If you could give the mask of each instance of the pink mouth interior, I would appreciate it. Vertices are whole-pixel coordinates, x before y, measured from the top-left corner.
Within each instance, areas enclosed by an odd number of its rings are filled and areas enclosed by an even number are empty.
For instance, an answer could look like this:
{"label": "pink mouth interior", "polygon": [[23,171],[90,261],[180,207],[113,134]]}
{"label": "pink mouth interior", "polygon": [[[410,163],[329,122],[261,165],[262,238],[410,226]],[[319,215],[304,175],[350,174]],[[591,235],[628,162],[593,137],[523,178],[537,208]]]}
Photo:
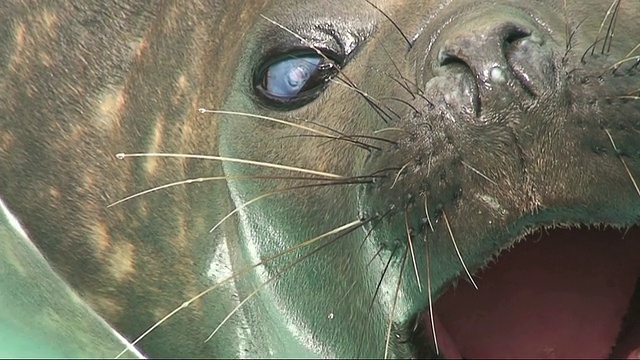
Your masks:
{"label": "pink mouth interior", "polygon": [[[440,297],[434,306],[437,321],[436,332],[441,355],[448,358],[583,358],[634,357],[640,355],[640,289],[636,289],[640,275],[640,231],[634,227],[626,233],[615,230],[555,230],[534,234],[499,256],[498,261],[473,276],[480,290],[475,290],[468,281],[461,280]],[[429,322],[428,313],[424,320]]]}

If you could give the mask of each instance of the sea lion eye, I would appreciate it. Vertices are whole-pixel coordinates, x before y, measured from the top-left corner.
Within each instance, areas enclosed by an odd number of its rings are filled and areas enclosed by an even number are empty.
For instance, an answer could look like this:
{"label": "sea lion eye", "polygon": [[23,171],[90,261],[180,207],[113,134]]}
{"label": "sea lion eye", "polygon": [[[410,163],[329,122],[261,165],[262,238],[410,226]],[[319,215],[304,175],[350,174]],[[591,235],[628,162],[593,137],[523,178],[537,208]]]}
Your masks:
{"label": "sea lion eye", "polygon": [[254,78],[254,88],[267,106],[293,108],[301,106],[316,98],[330,79],[338,70],[336,62],[316,54],[303,54],[298,56],[290,55],[268,63],[257,71]]}

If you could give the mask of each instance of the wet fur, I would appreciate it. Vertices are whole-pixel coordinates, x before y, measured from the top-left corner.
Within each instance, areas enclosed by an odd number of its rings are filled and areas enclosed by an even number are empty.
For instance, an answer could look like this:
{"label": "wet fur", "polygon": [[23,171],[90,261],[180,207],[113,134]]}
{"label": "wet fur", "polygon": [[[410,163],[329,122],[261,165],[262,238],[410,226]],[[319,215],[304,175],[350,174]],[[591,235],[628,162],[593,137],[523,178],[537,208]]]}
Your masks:
{"label": "wet fur", "polygon": [[[276,298],[294,320],[315,326],[314,339],[325,347],[312,349],[323,356],[407,356],[416,349],[410,342],[417,314],[428,306],[424,293],[418,293],[412,263],[418,262],[425,288],[425,240],[430,248],[430,284],[435,296],[464,271],[450,241],[455,236],[471,272],[535,227],[597,222],[626,227],[637,223],[639,197],[632,181],[640,175],[640,98],[637,62],[627,61],[614,71],[608,67],[623,58],[603,56],[597,40],[593,54],[576,34],[599,25],[604,15],[568,14],[566,55],[554,57],[564,93],[540,93],[530,118],[550,118],[533,131],[525,122],[511,124],[521,138],[481,142],[441,126],[446,120],[420,92],[411,62],[396,54],[412,54],[403,34],[416,34],[425,24],[420,19],[395,11],[393,4],[376,9],[363,3],[359,34],[369,42],[353,56],[377,61],[348,64],[337,77],[345,86],[333,84],[319,100],[302,109],[282,114],[248,102],[251,97],[248,76],[266,41],[255,32],[287,34],[267,19],[286,25],[290,19],[280,15],[265,1],[253,1],[249,9],[243,1],[109,3],[88,1],[80,3],[10,2],[0,4],[0,23],[6,24],[0,36],[0,192],[51,264],[91,307],[132,340],[185,301],[254,263],[244,246],[255,247],[262,260],[294,246],[292,233],[300,244],[360,218],[363,224],[324,238],[264,265],[266,274],[282,276],[240,309],[210,342],[203,342],[227,314],[269,277],[262,272],[225,284],[197,300],[149,333],[139,344],[150,357],[179,356],[183,357],[283,355],[260,352],[277,329],[258,304]],[[154,157],[117,160],[115,153],[132,152],[220,155],[294,166],[343,176],[344,186],[298,178],[314,176],[275,169],[173,157]],[[305,118],[323,126],[305,125],[332,134],[331,128],[345,135],[338,138],[306,137],[301,129],[248,117],[199,113],[201,107],[270,115],[300,124]],[[170,188],[106,208],[128,195],[175,180],[223,176],[265,176],[255,180],[204,181]],[[638,5],[622,1],[628,8],[618,14],[612,48],[617,51],[618,38],[640,33],[629,16]],[[241,217],[231,217],[210,234],[208,230],[243,201],[277,190],[281,192],[249,206]],[[272,225],[283,234],[256,241],[247,231],[260,233]],[[481,191],[502,205],[497,209],[471,195]],[[629,52],[640,40],[628,41],[616,54]],[[364,211],[359,211],[360,194],[372,200]],[[619,194],[618,198],[598,189],[611,185]],[[588,165],[586,170],[575,167],[574,155]],[[499,117],[522,109],[511,108],[494,115]],[[316,246],[321,250],[296,263]],[[301,4],[300,14],[316,14]],[[399,287],[405,295],[399,300],[395,297]],[[342,295],[327,300],[323,294]],[[481,144],[487,152],[474,152]]]}

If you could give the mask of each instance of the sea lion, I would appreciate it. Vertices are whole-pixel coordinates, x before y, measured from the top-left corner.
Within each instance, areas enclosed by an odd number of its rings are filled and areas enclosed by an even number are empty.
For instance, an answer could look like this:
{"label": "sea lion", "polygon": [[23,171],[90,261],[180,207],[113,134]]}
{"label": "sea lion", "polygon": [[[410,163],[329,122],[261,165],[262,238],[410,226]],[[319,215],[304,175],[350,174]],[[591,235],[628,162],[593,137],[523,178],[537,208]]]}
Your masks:
{"label": "sea lion", "polygon": [[[0,195],[52,267],[91,308],[150,357],[291,357],[530,356],[629,355],[638,349],[635,287],[640,271],[638,232],[640,193],[635,180],[640,174],[638,42],[639,1],[365,1],[210,1],[86,1],[78,2],[9,2],[2,5],[0,96]],[[629,231],[625,237],[587,246],[589,237],[614,233],[578,232],[579,242],[553,237],[523,244],[560,245],[526,250],[539,255],[531,267],[517,258],[504,274],[530,273],[526,281],[510,280],[496,285],[483,270],[505,248],[518,252],[515,243],[538,230],[581,226],[604,225]],[[459,298],[468,283],[480,289],[466,302]],[[571,278],[561,265],[583,270]],[[543,264],[548,277],[532,273]],[[517,311],[512,303],[526,304],[528,311]],[[563,253],[559,262],[542,256]],[[454,293],[445,293],[461,277]]]}

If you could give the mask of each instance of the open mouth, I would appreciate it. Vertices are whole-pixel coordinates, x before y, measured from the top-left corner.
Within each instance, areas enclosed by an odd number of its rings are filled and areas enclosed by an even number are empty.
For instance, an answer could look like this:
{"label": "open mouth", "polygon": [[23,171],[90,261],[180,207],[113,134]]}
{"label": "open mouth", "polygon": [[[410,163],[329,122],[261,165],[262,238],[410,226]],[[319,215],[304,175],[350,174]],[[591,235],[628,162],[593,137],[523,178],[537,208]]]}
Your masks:
{"label": "open mouth", "polygon": [[475,290],[468,281],[462,280],[447,290],[434,305],[437,341],[441,355],[450,358],[640,358],[640,230],[637,226],[626,231],[611,229],[557,229],[537,232],[527,237],[512,248],[500,254],[497,261],[473,275],[480,290]]}

